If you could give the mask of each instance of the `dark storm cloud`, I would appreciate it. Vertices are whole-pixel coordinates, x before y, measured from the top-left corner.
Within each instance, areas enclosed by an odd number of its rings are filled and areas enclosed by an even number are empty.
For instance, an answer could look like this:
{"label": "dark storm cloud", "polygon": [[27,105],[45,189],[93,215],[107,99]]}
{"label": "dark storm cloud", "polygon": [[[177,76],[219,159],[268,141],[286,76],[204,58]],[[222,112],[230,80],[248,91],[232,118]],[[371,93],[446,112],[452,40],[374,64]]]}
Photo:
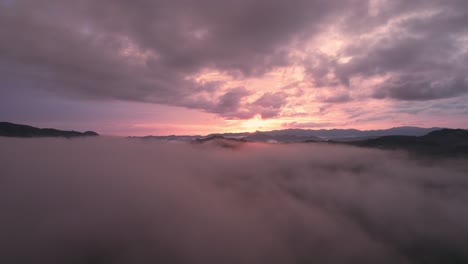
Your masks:
{"label": "dark storm cloud", "polygon": [[1,263],[121,263],[247,263],[251,264],[274,263],[328,263],[332,264],[361,263],[400,263],[405,264],[466,263],[468,259],[467,165],[465,161],[412,161],[401,153],[320,144],[274,145],[245,144],[234,150],[208,145],[195,145],[111,138],[75,139],[14,139],[0,138],[0,210],[2,214],[0,225]]}

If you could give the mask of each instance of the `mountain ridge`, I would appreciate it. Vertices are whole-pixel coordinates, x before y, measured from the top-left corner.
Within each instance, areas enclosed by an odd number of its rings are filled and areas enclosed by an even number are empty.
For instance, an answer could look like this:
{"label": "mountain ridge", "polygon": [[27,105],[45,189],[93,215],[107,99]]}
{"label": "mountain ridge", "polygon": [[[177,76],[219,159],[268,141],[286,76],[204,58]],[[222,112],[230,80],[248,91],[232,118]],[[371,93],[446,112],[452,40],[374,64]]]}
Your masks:
{"label": "mountain ridge", "polygon": [[231,138],[244,139],[248,141],[265,142],[291,143],[309,141],[325,141],[329,140],[342,141],[354,141],[393,135],[416,136],[422,136],[433,131],[443,129],[438,127],[426,128],[404,126],[402,127],[395,127],[387,129],[373,130],[343,129],[321,129],[317,130],[307,129],[288,129],[265,131],[225,133],[214,133],[203,136],[196,135],[192,136],[187,135],[179,136],[174,135],[166,136],[155,136],[133,137],[135,138],[154,139],[168,141],[174,140],[185,141],[221,136],[227,138]]}
{"label": "mountain ridge", "polygon": [[397,150],[405,150],[411,153],[421,154],[427,156],[468,156],[468,130],[460,129],[444,129],[434,131],[422,136],[404,136],[400,135],[377,137],[379,138],[350,142],[345,143],[355,146],[375,148]]}
{"label": "mountain ridge", "polygon": [[12,122],[0,122],[0,136],[7,137],[18,137],[22,138],[41,137],[64,137],[69,138],[73,137],[94,136],[99,136],[99,134],[93,131],[87,131],[83,132],[73,131],[60,130],[51,128],[39,128],[27,125],[11,123]]}

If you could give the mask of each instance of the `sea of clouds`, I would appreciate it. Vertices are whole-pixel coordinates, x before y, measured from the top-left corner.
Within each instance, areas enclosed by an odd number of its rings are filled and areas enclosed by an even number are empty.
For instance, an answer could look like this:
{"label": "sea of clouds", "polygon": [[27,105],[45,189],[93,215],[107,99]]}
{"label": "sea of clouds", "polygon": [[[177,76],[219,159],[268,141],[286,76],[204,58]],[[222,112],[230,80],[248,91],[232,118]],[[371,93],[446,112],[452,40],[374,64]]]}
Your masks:
{"label": "sea of clouds", "polygon": [[416,160],[403,153],[323,144],[268,144],[246,143],[236,148],[223,148],[213,144],[168,143],[148,140],[100,137],[73,139],[18,139],[0,138],[0,263],[84,263],[88,264],[167,263],[285,263],[468,263],[468,164],[466,160]]}

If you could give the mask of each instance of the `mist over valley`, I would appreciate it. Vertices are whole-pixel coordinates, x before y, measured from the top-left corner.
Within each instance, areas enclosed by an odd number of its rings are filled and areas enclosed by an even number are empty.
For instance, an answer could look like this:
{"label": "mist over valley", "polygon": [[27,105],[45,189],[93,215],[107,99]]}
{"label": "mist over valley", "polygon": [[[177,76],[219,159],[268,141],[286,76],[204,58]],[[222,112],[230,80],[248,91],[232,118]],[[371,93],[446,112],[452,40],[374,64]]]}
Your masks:
{"label": "mist over valley", "polygon": [[58,138],[0,138],[0,208],[3,213],[0,227],[2,251],[0,258],[1,263],[293,263],[465,263],[468,259],[468,211],[465,206],[468,201],[467,159],[440,158],[431,160],[415,160],[405,152],[380,150],[341,145],[319,144],[272,144],[241,142],[234,148],[225,148],[211,141],[201,144],[181,142],[165,142],[102,136],[70,139]]}

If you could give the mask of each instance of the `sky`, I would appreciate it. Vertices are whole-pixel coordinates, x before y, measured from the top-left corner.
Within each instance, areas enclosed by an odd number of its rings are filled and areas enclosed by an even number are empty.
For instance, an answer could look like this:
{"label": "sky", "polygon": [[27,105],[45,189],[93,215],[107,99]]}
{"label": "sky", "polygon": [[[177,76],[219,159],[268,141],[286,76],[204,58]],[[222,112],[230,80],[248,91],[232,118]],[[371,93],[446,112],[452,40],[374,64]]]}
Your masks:
{"label": "sky", "polygon": [[91,130],[110,135],[208,134],[214,132],[228,132],[299,128],[309,129],[338,128],[375,129],[404,126],[468,128],[468,4],[463,0],[241,0],[234,1],[204,0],[193,1],[181,0],[101,0],[0,0],[0,120],[61,129]]}

